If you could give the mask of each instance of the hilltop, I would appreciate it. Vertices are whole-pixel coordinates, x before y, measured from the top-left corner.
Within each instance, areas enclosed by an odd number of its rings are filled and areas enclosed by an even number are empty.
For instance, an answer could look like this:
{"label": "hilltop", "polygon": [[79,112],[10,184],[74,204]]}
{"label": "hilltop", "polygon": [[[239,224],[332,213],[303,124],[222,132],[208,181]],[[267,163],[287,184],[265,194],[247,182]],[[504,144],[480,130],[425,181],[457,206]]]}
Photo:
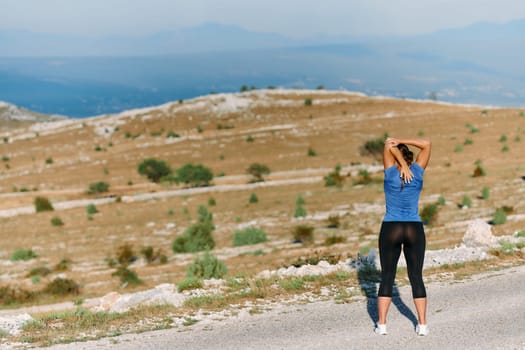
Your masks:
{"label": "hilltop", "polygon": [[[264,270],[289,266],[301,259],[323,256],[345,259],[377,246],[377,235],[384,211],[381,158],[365,154],[361,150],[368,141],[380,139],[385,135],[430,138],[433,143],[432,159],[426,171],[421,207],[439,202],[434,223],[426,227],[428,249],[451,248],[461,241],[468,223],[475,219],[492,220],[497,209],[506,209],[506,221],[491,228],[496,236],[511,235],[522,230],[525,220],[524,186],[525,160],[521,145],[525,136],[525,115],[523,110],[373,97],[349,92],[314,90],[257,90],[234,94],[217,94],[111,115],[37,123],[4,132],[1,153],[4,165],[0,174],[1,262],[4,267],[1,277],[2,285],[15,285],[28,290],[38,290],[58,275],[79,282],[81,298],[97,297],[122,288],[110,262],[124,244],[131,244],[138,258],[130,266],[145,283],[138,286],[127,286],[124,291],[147,289],[162,283],[178,283],[185,279],[188,266],[194,259],[194,253],[174,254],[170,246],[197,218],[197,208],[204,204],[213,215],[215,246],[211,252],[226,264],[229,276],[257,274]],[[214,177],[210,186],[193,188],[168,183],[154,184],[137,172],[137,165],[148,157],[164,160],[175,169],[187,163],[203,164],[212,170]],[[269,238],[265,243],[236,247],[232,243],[235,231],[251,226],[264,230]],[[264,182],[252,183],[245,170],[254,162],[268,165],[270,172]],[[292,232],[301,223],[313,227],[313,242],[309,244],[293,243]],[[138,253],[146,245],[167,255],[167,262],[148,264]],[[11,262],[10,257],[16,249],[32,249],[38,257],[27,262]],[[33,202],[36,196],[50,198],[55,211],[35,213]],[[342,186],[325,186],[325,177],[339,164]],[[88,186],[98,182],[109,184],[109,191],[88,195]],[[46,266],[52,273],[37,279],[28,276],[29,270]],[[299,195],[304,203],[306,217],[294,218]],[[67,270],[58,272],[52,267],[64,260],[70,261]],[[86,216],[87,204],[95,204],[98,212]],[[252,193],[257,196],[259,202],[249,202]],[[473,176],[477,167],[485,176]],[[50,223],[59,217],[61,226]],[[38,303],[57,301],[49,298]]]}
{"label": "hilltop", "polygon": [[14,129],[30,125],[39,122],[44,122],[60,120],[64,119],[66,117],[54,115],[48,115],[34,112],[17,106],[6,102],[0,101],[0,124],[3,129]]}

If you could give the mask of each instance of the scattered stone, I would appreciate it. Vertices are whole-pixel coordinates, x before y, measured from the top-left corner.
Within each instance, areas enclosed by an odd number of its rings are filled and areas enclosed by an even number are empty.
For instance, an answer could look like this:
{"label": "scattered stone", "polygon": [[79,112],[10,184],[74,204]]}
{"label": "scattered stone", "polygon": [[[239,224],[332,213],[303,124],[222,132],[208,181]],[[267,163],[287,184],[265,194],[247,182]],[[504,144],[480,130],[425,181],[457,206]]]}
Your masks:
{"label": "scattered stone", "polygon": [[498,239],[494,236],[492,234],[490,225],[484,221],[480,219],[476,219],[469,224],[466,231],[462,241],[465,246],[470,247],[492,247],[498,243]]}
{"label": "scattered stone", "polygon": [[14,316],[10,316],[0,317],[0,329],[12,335],[16,335],[20,333],[22,327],[28,322],[34,320],[29,314],[25,313]]}

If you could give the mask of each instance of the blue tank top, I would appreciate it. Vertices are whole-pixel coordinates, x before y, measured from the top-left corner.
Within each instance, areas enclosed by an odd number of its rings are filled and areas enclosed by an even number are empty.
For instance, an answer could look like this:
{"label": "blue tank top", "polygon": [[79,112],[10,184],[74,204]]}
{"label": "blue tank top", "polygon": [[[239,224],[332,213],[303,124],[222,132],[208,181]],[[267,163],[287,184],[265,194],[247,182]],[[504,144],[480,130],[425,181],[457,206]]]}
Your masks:
{"label": "blue tank top", "polygon": [[386,212],[383,221],[412,221],[421,222],[418,212],[418,206],[419,198],[423,185],[423,176],[424,170],[418,163],[411,163],[410,168],[414,176],[411,182],[402,185],[402,181],[399,171],[395,165],[384,170],[384,188],[386,207]]}

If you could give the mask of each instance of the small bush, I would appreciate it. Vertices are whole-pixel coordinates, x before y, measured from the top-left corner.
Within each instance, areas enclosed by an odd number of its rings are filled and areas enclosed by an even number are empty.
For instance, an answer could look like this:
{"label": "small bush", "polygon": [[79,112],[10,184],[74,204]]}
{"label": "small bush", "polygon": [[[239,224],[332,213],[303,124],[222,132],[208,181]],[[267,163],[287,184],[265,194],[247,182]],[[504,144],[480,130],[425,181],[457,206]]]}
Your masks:
{"label": "small bush", "polygon": [[265,242],[267,241],[267,237],[265,231],[253,227],[249,227],[242,230],[239,230],[234,233],[233,246],[239,246],[250,245]]}
{"label": "small bush", "polygon": [[254,138],[250,135],[249,134],[246,138],[246,142],[251,143],[255,142],[254,141]]}
{"label": "small bush", "polygon": [[482,164],[480,160],[477,160],[475,164],[476,166],[473,173],[472,177],[477,177],[486,176],[486,171]]}
{"label": "small bush", "polygon": [[294,228],[292,233],[294,242],[299,243],[312,243],[314,239],[314,227],[307,225],[299,225],[295,227]]}
{"label": "small bush", "polygon": [[225,276],[227,272],[227,269],[224,263],[220,261],[214,256],[209,253],[207,250],[203,257],[203,258],[196,257],[193,263],[189,267],[187,273],[187,277],[201,278],[204,279],[217,278],[221,278]]}
{"label": "small bush", "polygon": [[255,193],[251,193],[250,197],[249,198],[249,202],[250,204],[257,203],[258,203],[259,200],[258,199],[257,195]]}
{"label": "small bush", "polygon": [[300,290],[304,289],[304,280],[298,277],[291,277],[293,278],[289,278],[281,279],[279,282],[279,286],[285,290],[289,291]]}
{"label": "small bush", "polygon": [[324,244],[325,245],[327,246],[339,243],[343,243],[346,242],[346,237],[338,235],[330,235],[325,239]]}
{"label": "small bush", "polygon": [[56,226],[55,227],[59,226],[63,226],[64,224],[61,218],[59,217],[52,217],[50,221],[52,226]]}
{"label": "small bush", "polygon": [[490,195],[490,189],[486,186],[482,188],[481,197],[481,198],[485,200],[489,199]]}
{"label": "small bush", "polygon": [[10,258],[11,261],[27,261],[38,257],[38,255],[30,249],[16,249],[12,254]]}
{"label": "small bush", "polygon": [[172,245],[172,249],[175,253],[196,252],[214,248],[215,244],[212,234],[214,227],[212,219],[212,215],[205,206],[200,206],[198,209],[198,217],[197,222],[186,229],[183,235],[175,238]]}
{"label": "small bush", "polygon": [[216,205],[216,201],[215,198],[211,197],[208,200],[208,206],[214,206]]}
{"label": "small bush", "polygon": [[299,195],[296,200],[296,207],[294,215],[295,218],[302,217],[306,217],[307,215],[307,213],[304,207],[302,206],[306,203],[301,195]]}
{"label": "small bush", "polygon": [[457,145],[456,146],[454,150],[455,153],[459,153],[463,152],[463,146],[459,144]]}
{"label": "small bush", "polygon": [[498,208],[495,212],[493,216],[492,223],[495,225],[499,225],[504,224],[507,220],[507,216],[505,210],[501,209],[503,208]]}
{"label": "small bush", "polygon": [[119,277],[120,281],[123,285],[130,285],[134,286],[138,285],[143,284],[143,281],[139,278],[138,277],[135,271],[129,269],[128,267],[124,266],[119,266],[116,271],[112,273],[112,277],[113,276]]}
{"label": "small bush", "polygon": [[70,265],[73,262],[69,259],[65,258],[55,265],[54,270],[57,271],[64,271],[68,270]]}
{"label": "small bush", "polygon": [[98,213],[98,211],[95,205],[94,204],[90,204],[86,207],[86,211],[87,215],[92,215]]}
{"label": "small bush", "polygon": [[138,173],[146,177],[153,182],[158,183],[162,177],[166,177],[172,174],[172,171],[170,167],[166,162],[152,158],[148,158],[138,164],[137,169]]}
{"label": "small bush", "polygon": [[270,173],[270,169],[266,165],[259,163],[252,163],[246,170],[248,174],[252,175],[252,180],[249,182],[259,182],[264,181],[264,180],[263,176],[268,174]]}
{"label": "small bush", "polygon": [[146,247],[142,247],[140,252],[143,257],[146,261],[146,262],[150,264],[151,263],[158,262],[162,264],[167,262],[167,258],[163,253],[161,249],[158,249],[156,252],[152,246],[144,246]]}
{"label": "small bush", "polygon": [[189,290],[201,288],[203,287],[202,280],[199,278],[193,277],[189,277],[179,283],[178,286],[178,291],[181,292],[185,290]]}
{"label": "small bush", "polygon": [[307,153],[308,156],[312,157],[317,156],[317,153],[313,148],[309,147]]}
{"label": "small bush", "polygon": [[304,101],[304,105],[307,106],[312,106],[313,104],[313,99],[311,98],[306,98]]}
{"label": "small bush", "polygon": [[26,277],[30,277],[37,276],[44,277],[50,274],[52,271],[48,268],[44,266],[39,266],[41,267],[36,267],[31,269],[30,271],[26,276]]}
{"label": "small bush", "polygon": [[384,150],[384,143],[389,134],[385,133],[382,137],[378,137],[378,138],[366,141],[361,147],[360,150],[361,155],[367,156],[371,156],[375,158],[382,158],[382,157]]}
{"label": "small bush", "polygon": [[169,138],[179,138],[180,136],[180,135],[172,130],[171,130],[167,133],[166,137]]}
{"label": "small bush", "polygon": [[54,209],[49,199],[45,197],[36,197],[34,200],[34,204],[36,212],[53,211]]}
{"label": "small bush", "polygon": [[193,187],[208,186],[213,178],[213,174],[210,169],[201,164],[197,164],[187,163],[181,167],[176,170],[175,181],[177,183],[183,183],[189,185]]}
{"label": "small bush", "polygon": [[507,136],[504,134],[502,134],[499,140],[499,142],[506,142],[507,140]]}
{"label": "small bush", "polygon": [[437,204],[441,206],[444,206],[446,204],[446,200],[444,196],[440,195],[440,196],[437,201]]}
{"label": "small bush", "polygon": [[466,195],[465,195],[462,200],[461,207],[464,207],[471,208],[472,204],[472,200]]}
{"label": "small bush", "polygon": [[118,247],[116,253],[116,258],[119,264],[126,266],[137,260],[135,253],[131,244],[126,243]]}
{"label": "small bush", "polygon": [[374,179],[373,179],[367,169],[360,169],[358,175],[359,177],[352,183],[355,185],[367,185],[374,182]]}
{"label": "small bush", "polygon": [[504,145],[501,150],[501,152],[508,152],[509,150],[509,149],[508,145]]}
{"label": "small bush", "polygon": [[438,209],[438,205],[433,203],[434,204],[428,204],[424,206],[420,214],[422,220],[425,224],[430,226],[434,224],[437,220]]}
{"label": "small bush", "polygon": [[5,305],[22,304],[33,300],[35,295],[34,293],[18,287],[6,286],[2,286],[0,289],[0,304]]}
{"label": "small bush", "polygon": [[70,279],[59,278],[55,278],[54,280],[47,284],[43,292],[55,295],[67,295],[69,294],[78,295],[80,291],[80,287],[74,280]]}
{"label": "small bush", "polygon": [[109,190],[110,185],[108,183],[101,181],[97,181],[99,182],[91,183],[89,186],[87,192],[89,194],[96,194],[108,192]]}
{"label": "small bush", "polygon": [[11,159],[7,156],[5,154],[2,158],[2,159],[3,162],[7,162]]}
{"label": "small bush", "polygon": [[464,145],[471,145],[473,144],[473,140],[471,139],[467,139],[464,141]]}
{"label": "small bush", "polygon": [[328,187],[335,186],[340,187],[342,186],[344,181],[344,177],[340,175],[341,165],[337,164],[334,169],[335,170],[324,177],[325,182],[325,186]]}

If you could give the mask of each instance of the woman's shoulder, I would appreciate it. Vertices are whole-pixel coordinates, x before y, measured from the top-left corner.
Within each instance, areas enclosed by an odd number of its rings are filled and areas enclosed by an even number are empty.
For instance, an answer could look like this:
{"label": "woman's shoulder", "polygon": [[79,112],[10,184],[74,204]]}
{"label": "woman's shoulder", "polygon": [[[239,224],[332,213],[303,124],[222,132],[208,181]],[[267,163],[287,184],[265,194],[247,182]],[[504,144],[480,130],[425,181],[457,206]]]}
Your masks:
{"label": "woman's shoulder", "polygon": [[415,162],[411,164],[410,167],[413,173],[415,171],[422,174],[424,173],[425,169],[420,166],[417,162]]}

